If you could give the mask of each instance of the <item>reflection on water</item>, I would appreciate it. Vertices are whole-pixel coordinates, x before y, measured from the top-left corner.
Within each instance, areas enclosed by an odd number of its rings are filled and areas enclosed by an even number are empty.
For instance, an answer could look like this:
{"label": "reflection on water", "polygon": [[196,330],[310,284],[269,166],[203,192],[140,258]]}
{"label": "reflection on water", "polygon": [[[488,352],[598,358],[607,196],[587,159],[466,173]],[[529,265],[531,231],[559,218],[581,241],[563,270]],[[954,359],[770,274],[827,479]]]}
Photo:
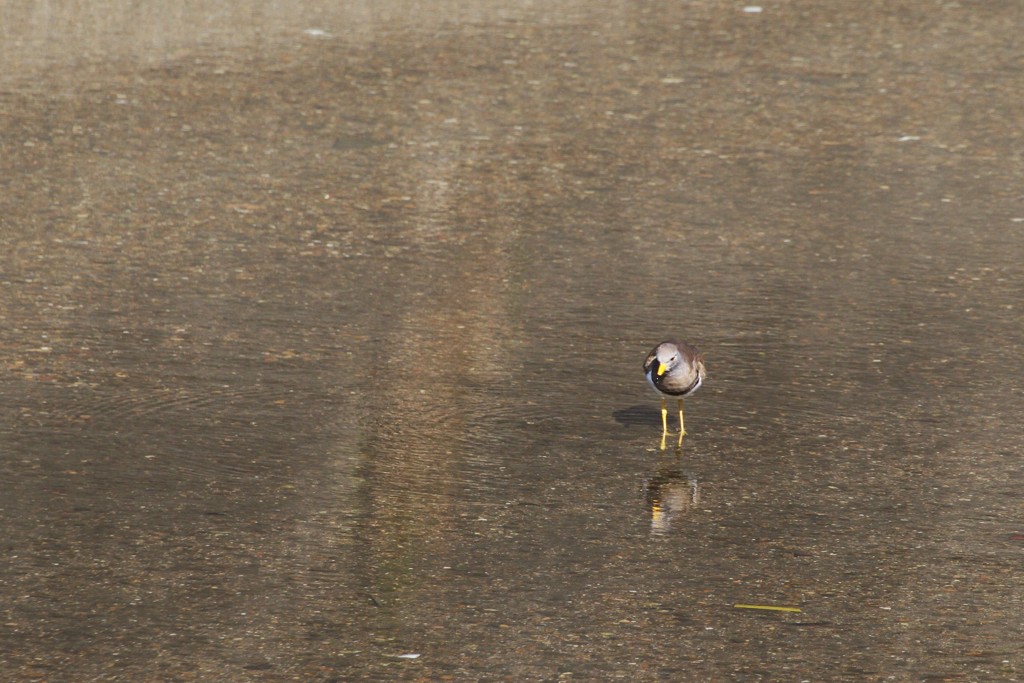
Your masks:
{"label": "reflection on water", "polygon": [[647,482],[645,488],[645,501],[649,509],[652,534],[663,534],[669,531],[677,517],[682,518],[702,504],[702,486],[695,473],[684,472],[682,462],[682,454],[680,450],[674,457],[662,457],[654,474]]}
{"label": "reflection on water", "polygon": [[[484,680],[882,679],[1014,680],[1022,653],[1019,576],[1020,429],[1021,171],[1008,154],[1021,128],[1017,71],[991,66],[1019,62],[1013,10],[908,2],[897,15],[875,5],[792,3],[753,15],[716,1],[635,6],[378,4],[181,10],[111,4],[103,15],[72,5],[4,5],[2,27],[25,38],[0,41],[7,78],[0,87],[0,396],[0,517],[4,530],[0,678],[7,680]],[[688,405],[688,435],[678,452],[659,451],[660,407],[638,370],[652,339],[683,335],[703,350],[715,374]],[[733,604],[801,605],[802,615],[737,614]]]}

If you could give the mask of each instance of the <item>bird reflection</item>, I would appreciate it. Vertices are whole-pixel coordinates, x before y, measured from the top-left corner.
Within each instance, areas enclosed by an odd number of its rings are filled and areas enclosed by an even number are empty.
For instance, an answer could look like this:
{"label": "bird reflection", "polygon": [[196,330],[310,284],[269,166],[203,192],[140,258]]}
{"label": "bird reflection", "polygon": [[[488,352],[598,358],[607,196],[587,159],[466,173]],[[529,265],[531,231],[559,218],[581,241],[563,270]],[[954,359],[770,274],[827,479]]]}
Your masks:
{"label": "bird reflection", "polygon": [[651,534],[663,534],[668,532],[674,520],[687,514],[701,503],[701,485],[695,473],[684,473],[679,448],[674,457],[663,457],[659,459],[659,464],[653,476],[647,481],[645,489],[645,501],[650,512]]}

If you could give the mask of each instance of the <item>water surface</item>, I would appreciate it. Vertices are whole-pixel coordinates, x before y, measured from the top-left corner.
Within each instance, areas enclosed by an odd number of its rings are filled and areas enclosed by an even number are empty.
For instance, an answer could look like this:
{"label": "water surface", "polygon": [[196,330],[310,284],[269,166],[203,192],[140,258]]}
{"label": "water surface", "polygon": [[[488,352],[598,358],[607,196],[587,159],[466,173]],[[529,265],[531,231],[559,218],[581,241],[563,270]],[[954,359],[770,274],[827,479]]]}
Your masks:
{"label": "water surface", "polygon": [[[4,680],[1017,680],[1022,664],[1021,349],[1022,188],[1019,11],[1009,6],[775,4],[753,14],[726,2],[606,6],[426,4],[182,11],[173,17],[109,3],[114,23],[78,8],[6,6],[0,90],[0,397],[0,515],[5,539],[0,671]],[[687,438],[661,451],[659,406],[639,367],[654,343],[676,335],[703,349],[711,377],[687,403]],[[737,609],[735,604],[799,607],[800,613]]]}

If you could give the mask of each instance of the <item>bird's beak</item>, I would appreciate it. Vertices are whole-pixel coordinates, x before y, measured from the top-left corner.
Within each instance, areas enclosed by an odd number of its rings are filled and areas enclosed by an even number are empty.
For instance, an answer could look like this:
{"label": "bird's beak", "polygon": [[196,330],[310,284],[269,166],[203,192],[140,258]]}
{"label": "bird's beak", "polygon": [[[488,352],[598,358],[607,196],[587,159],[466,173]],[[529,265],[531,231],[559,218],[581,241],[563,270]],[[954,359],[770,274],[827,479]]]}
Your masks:
{"label": "bird's beak", "polygon": [[668,369],[663,363],[659,362],[657,370],[657,376],[662,376],[667,370]]}

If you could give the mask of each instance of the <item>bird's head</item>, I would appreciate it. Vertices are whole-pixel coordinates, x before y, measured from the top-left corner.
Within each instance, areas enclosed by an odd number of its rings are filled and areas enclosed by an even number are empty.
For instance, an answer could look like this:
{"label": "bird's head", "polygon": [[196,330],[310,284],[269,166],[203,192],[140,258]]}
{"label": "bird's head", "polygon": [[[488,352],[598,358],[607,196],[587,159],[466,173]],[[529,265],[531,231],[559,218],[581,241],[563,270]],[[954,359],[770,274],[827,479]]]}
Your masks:
{"label": "bird's head", "polygon": [[664,346],[658,349],[657,357],[658,365],[656,371],[656,375],[660,377],[673,368],[680,362],[680,355],[678,349],[673,346]]}

